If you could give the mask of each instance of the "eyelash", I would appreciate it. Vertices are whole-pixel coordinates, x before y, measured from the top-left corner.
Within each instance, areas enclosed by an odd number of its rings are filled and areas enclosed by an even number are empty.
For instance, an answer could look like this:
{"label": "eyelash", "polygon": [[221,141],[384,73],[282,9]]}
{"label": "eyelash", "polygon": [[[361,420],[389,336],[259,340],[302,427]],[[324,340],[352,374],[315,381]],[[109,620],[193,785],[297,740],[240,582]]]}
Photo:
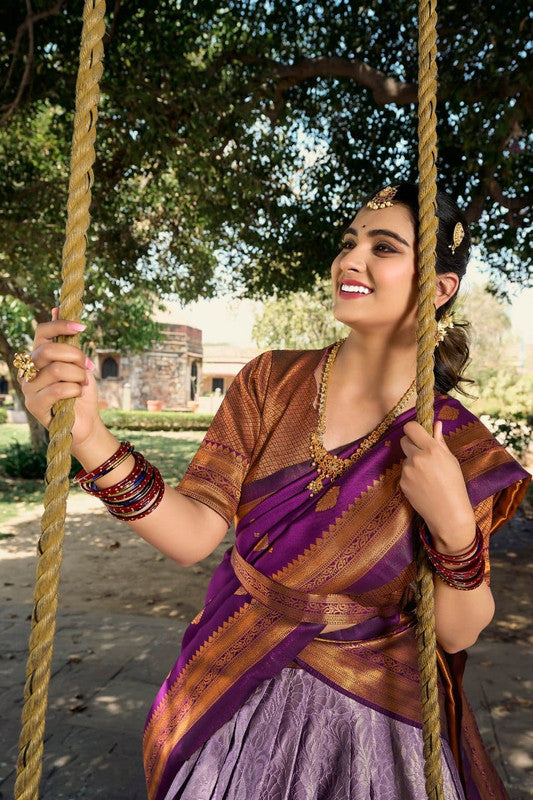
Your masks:
{"label": "eyelash", "polygon": [[[376,251],[379,248],[386,248],[385,251],[381,250],[380,252],[397,253],[398,251],[388,243],[380,242],[375,245],[374,248]],[[341,250],[349,249],[356,244],[351,240],[341,240]]]}

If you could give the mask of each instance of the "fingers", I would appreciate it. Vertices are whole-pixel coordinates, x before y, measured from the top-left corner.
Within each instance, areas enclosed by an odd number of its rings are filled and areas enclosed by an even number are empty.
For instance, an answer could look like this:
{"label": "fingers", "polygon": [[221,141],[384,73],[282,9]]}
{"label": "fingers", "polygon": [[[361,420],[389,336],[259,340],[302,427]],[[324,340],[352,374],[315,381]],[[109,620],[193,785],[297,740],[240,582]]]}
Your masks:
{"label": "fingers", "polygon": [[56,318],[50,322],[44,323],[40,323],[36,328],[34,340],[34,350],[47,341],[52,341],[57,337],[61,335],[70,336],[85,330],[86,326],[81,323],[74,322],[66,320],[57,320],[57,309],[53,309],[53,314]]}
{"label": "fingers", "polygon": [[[53,363],[66,363],[75,364],[84,369],[95,369],[90,361],[78,347],[71,345],[46,340],[39,345],[35,347],[32,353],[32,360],[36,368],[41,371]],[[64,379],[58,375],[56,379]]]}

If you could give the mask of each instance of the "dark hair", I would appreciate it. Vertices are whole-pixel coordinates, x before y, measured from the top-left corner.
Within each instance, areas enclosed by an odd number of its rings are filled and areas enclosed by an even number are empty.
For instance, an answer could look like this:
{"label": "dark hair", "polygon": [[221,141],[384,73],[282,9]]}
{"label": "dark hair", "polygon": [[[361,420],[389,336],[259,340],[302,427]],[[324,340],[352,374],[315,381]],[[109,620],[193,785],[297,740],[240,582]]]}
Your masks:
{"label": "dark hair", "polygon": [[[471,238],[466,218],[452,198],[438,189],[436,198],[438,225],[436,251],[436,274],[454,272],[458,277],[460,282],[465,274],[470,254]],[[448,328],[443,341],[436,347],[434,365],[435,389],[441,393],[446,393],[455,388],[465,394],[460,384],[474,382],[462,375],[469,358],[469,338],[468,333],[469,323],[454,321],[454,328]],[[419,211],[418,188],[416,184],[404,182],[396,185],[397,189],[392,204],[401,204],[410,209],[418,241]],[[452,247],[455,225],[460,222],[464,230],[464,238],[452,253]],[[458,295],[457,291],[449,300],[436,311],[437,322],[452,307]],[[365,199],[370,200],[376,193]]]}

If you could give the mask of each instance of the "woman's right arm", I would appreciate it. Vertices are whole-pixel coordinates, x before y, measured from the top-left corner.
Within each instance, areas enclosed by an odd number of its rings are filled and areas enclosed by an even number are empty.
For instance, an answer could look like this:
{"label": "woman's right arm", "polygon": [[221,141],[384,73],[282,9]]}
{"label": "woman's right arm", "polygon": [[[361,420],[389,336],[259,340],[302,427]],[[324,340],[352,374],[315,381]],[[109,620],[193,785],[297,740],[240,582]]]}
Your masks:
{"label": "woman's right arm", "polygon": [[[80,330],[76,323],[55,319],[37,326],[32,359],[39,372],[34,380],[22,383],[27,408],[47,429],[50,424],[52,407],[60,399],[75,398],[75,420],[72,431],[72,452],[87,472],[92,471],[110,457],[118,448],[119,442],[103,424],[98,411],[97,388],[93,373],[94,367],[78,347],[53,341],[59,335],[71,335]],[[209,555],[223,539],[228,529],[226,520],[205,504],[181,494],[166,484],[164,496],[155,510],[136,522],[128,522],[129,527],[151,544],[181,565],[186,566],[193,564]],[[127,476],[135,464],[132,455],[96,483],[101,488],[115,484]]]}

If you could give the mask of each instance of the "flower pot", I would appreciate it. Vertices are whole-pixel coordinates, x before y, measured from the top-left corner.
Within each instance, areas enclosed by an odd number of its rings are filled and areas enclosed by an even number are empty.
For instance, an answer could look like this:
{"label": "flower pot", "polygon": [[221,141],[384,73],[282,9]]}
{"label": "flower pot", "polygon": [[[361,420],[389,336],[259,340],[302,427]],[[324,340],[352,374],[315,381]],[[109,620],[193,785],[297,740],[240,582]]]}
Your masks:
{"label": "flower pot", "polygon": [[160,400],[147,400],[146,402],[147,410],[151,412],[159,412],[163,410],[164,406],[164,402]]}

